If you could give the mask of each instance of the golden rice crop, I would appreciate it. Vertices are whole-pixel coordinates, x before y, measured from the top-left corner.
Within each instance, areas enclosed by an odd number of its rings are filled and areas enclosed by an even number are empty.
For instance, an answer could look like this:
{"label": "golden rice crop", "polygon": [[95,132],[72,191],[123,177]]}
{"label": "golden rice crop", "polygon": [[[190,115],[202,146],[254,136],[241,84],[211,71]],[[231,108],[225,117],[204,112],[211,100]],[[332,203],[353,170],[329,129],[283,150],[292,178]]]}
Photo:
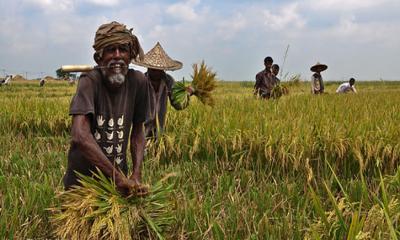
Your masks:
{"label": "golden rice crop", "polygon": [[271,93],[271,97],[275,99],[279,98],[283,95],[287,95],[289,92],[288,87],[286,85],[282,84],[276,84],[272,90]]}
{"label": "golden rice crop", "polygon": [[211,94],[211,93],[216,87],[216,72],[211,71],[211,68],[207,67],[204,61],[203,60],[199,67],[197,64],[193,64],[192,87],[193,85],[194,91],[194,95],[197,96],[200,101],[205,104],[208,105],[212,106],[214,104],[214,100]]}
{"label": "golden rice crop", "polygon": [[98,170],[98,173],[94,173],[94,178],[79,174],[81,186],[77,186],[70,190],[60,193],[57,197],[60,202],[60,206],[51,209],[54,213],[51,221],[54,227],[54,234],[61,239],[132,239],[151,238],[164,239],[164,235],[167,231],[169,226],[174,222],[173,209],[170,196],[173,190],[173,184],[166,184],[166,178],[162,179],[152,186],[148,196],[143,197],[133,194],[127,197],[122,196],[116,189],[114,183]]}

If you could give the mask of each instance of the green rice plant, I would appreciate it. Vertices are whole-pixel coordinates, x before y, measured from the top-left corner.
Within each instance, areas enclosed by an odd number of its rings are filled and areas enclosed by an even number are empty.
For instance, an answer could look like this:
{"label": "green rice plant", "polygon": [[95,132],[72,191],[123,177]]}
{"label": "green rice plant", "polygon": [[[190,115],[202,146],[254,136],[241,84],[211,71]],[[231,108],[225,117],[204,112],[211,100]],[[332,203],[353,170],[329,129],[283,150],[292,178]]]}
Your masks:
{"label": "green rice plant", "polygon": [[63,239],[133,239],[152,238],[163,239],[168,230],[175,220],[173,216],[173,207],[171,196],[173,189],[173,184],[167,184],[166,181],[171,175],[164,178],[157,182],[150,188],[148,197],[141,197],[134,193],[126,197],[122,196],[117,190],[114,183],[99,170],[94,174],[94,178],[79,174],[81,186],[77,186],[67,191],[60,193],[57,197],[60,202],[60,206],[50,209],[54,213],[51,220],[54,227],[54,234]]}
{"label": "green rice plant", "polygon": [[190,97],[187,90],[188,86],[183,82],[175,82],[175,83],[172,87],[171,99],[171,103],[175,106],[179,106],[180,109],[182,109],[186,107],[189,103],[189,99]]}
{"label": "green rice plant", "polygon": [[214,100],[211,93],[216,87],[216,73],[206,66],[203,60],[199,67],[197,64],[193,64],[193,74],[191,75],[192,79],[191,85],[187,85],[183,82],[177,82],[173,85],[172,90],[172,101],[174,105],[183,106],[188,106],[190,96],[189,94],[190,90],[203,104],[212,106],[214,104]]}

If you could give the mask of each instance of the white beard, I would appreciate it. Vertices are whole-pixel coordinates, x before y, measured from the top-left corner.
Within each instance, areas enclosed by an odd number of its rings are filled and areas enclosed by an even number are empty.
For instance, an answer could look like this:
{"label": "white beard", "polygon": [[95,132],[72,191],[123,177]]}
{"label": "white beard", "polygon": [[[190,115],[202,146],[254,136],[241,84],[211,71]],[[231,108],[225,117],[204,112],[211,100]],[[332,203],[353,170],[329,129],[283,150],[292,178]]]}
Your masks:
{"label": "white beard", "polygon": [[[120,86],[124,83],[128,69],[125,68],[121,69],[115,73],[110,73],[105,69],[103,68],[101,69],[103,76],[106,76],[107,82],[112,86]],[[112,66],[111,65],[117,62],[122,65],[125,66],[125,63],[121,61],[112,61],[114,60],[110,61],[107,67],[108,69]]]}
{"label": "white beard", "polygon": [[107,80],[111,85],[115,85],[119,86],[123,84],[125,80],[125,75],[121,73],[117,73],[115,74],[114,74],[107,76]]}

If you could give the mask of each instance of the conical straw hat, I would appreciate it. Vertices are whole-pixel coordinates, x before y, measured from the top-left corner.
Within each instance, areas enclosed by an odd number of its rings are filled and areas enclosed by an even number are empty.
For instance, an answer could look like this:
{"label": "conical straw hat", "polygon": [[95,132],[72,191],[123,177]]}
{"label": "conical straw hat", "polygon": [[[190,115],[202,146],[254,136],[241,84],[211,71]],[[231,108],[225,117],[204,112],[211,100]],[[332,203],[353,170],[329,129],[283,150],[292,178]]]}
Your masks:
{"label": "conical straw hat", "polygon": [[321,72],[327,69],[328,67],[327,65],[319,63],[320,62],[318,62],[309,69],[313,72]]}
{"label": "conical straw hat", "polygon": [[154,69],[163,70],[177,70],[181,68],[183,64],[181,62],[171,59],[161,46],[159,42],[157,42],[157,43],[150,51],[145,54],[143,60],[140,61],[136,60],[132,60],[132,63],[141,66]]}

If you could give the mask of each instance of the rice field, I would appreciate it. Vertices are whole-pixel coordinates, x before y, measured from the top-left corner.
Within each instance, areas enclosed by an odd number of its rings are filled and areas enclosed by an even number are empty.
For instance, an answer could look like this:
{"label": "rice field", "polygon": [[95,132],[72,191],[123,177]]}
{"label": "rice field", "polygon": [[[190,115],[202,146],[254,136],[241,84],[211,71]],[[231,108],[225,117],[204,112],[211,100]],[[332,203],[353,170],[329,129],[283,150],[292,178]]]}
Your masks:
{"label": "rice field", "polygon": [[[152,184],[171,172],[177,174],[174,195],[175,208],[173,215],[176,219],[169,232],[164,233],[168,239],[400,239],[400,82],[356,82],[358,94],[338,95],[334,93],[339,83],[327,82],[326,87],[327,95],[311,96],[309,83],[300,82],[289,84],[289,94],[277,100],[264,101],[256,99],[252,94],[253,82],[220,82],[215,93],[215,106],[211,108],[192,98],[189,107],[182,111],[169,110],[165,132],[158,143],[150,145],[143,166],[143,182]],[[65,172],[71,119],[68,115],[69,104],[76,87],[64,82],[50,81],[41,89],[37,81],[19,81],[0,88],[0,239],[54,238],[50,221],[51,213],[48,209],[57,205],[55,194],[63,189],[62,177]]]}

